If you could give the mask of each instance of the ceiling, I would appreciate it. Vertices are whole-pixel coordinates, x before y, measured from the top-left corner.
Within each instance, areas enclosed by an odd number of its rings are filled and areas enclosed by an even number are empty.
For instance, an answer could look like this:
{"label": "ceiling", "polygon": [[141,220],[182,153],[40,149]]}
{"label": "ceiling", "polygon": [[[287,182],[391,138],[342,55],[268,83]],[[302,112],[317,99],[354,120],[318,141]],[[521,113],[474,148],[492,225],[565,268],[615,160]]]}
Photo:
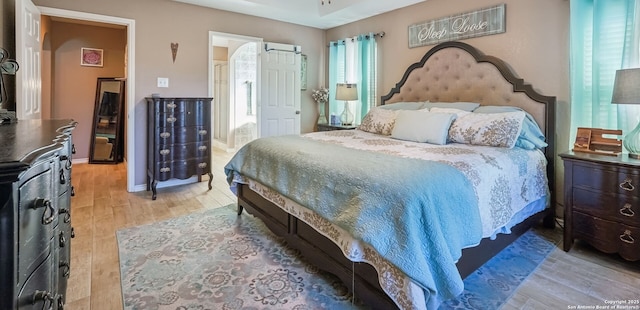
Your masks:
{"label": "ceiling", "polygon": [[261,17],[297,24],[322,29],[327,29],[339,26],[386,12],[421,2],[427,0],[324,0],[324,5],[321,0],[172,0],[179,2]]}

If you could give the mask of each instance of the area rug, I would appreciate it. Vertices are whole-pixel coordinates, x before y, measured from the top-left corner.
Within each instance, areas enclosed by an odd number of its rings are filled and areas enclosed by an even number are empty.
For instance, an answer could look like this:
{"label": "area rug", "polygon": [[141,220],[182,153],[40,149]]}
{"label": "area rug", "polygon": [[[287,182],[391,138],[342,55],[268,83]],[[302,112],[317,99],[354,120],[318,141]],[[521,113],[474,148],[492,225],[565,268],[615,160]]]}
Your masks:
{"label": "area rug", "polygon": [[[366,308],[353,299],[344,285],[335,277],[319,270],[305,261],[297,251],[287,247],[283,240],[273,235],[261,221],[245,213],[239,217],[235,214],[235,204],[147,225],[119,230],[117,234],[120,262],[123,302],[125,309],[178,309],[182,310],[231,309],[361,309]],[[446,302],[440,309],[496,309],[510,297],[518,286],[539,264],[555,245],[532,232],[528,232],[465,280],[465,292],[457,299]]]}

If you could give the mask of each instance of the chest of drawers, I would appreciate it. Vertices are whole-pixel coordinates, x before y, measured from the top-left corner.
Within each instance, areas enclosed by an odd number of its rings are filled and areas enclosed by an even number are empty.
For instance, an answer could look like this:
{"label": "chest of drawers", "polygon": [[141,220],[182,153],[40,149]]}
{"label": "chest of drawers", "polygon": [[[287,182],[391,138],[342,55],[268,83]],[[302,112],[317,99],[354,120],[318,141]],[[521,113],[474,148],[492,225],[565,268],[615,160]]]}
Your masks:
{"label": "chest of drawers", "polygon": [[73,194],[71,183],[71,156],[73,148],[71,134],[77,123],[69,121],[44,120],[40,121],[22,120],[17,123],[0,126],[0,145],[4,145],[0,152],[0,254],[0,309],[63,309],[66,301],[67,282],[70,275],[70,238],[74,236],[71,224],[71,202],[70,198]]}
{"label": "chest of drawers", "polygon": [[569,153],[560,155],[564,159],[565,177],[564,250],[569,251],[575,238],[583,240],[600,250],[607,253],[616,253],[628,260],[635,261],[640,259],[640,160],[629,159],[626,155],[611,156],[577,153]]}
{"label": "chest of drawers", "polygon": [[203,174],[207,174],[209,178],[208,186],[211,190],[212,175],[210,166],[211,162],[211,104],[212,98],[146,98],[148,109],[147,182],[147,190],[152,190],[152,200],[157,198],[157,182],[172,179],[187,179],[197,175],[199,180]]}

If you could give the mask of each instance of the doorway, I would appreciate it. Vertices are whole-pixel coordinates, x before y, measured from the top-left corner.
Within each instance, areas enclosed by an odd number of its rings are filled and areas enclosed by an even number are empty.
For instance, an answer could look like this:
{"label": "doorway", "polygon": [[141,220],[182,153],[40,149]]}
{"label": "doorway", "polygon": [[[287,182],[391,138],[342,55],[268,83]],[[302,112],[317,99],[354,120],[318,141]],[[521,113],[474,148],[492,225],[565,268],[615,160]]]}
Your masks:
{"label": "doorway", "polygon": [[[136,126],[133,118],[135,105],[135,21],[131,19],[74,11],[45,7],[37,7],[41,15],[52,17],[72,19],[84,22],[89,24],[94,22],[103,24],[120,26],[126,28],[125,74],[127,81],[125,85],[126,90],[125,107],[125,114],[126,120],[124,125],[125,135],[125,145],[135,145],[135,136]],[[127,173],[127,179],[126,184],[128,192],[133,192],[144,189],[144,185],[140,185],[139,190],[135,184],[135,147],[126,147],[124,157]]]}
{"label": "doorway", "polygon": [[263,41],[258,38],[211,32],[210,37],[210,45],[212,64],[210,80],[210,95],[214,98],[212,113],[213,126],[212,145],[217,148],[228,152],[232,152],[258,137],[258,96],[259,70],[258,51]]}

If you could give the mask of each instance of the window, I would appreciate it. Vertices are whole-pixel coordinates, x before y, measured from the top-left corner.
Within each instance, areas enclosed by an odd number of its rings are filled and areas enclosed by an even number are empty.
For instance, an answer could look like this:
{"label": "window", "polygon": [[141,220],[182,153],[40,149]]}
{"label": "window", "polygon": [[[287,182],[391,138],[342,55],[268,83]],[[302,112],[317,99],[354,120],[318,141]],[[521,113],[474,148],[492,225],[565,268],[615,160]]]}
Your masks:
{"label": "window", "polygon": [[358,91],[358,100],[349,102],[351,111],[355,114],[355,124],[359,124],[363,116],[376,104],[377,92],[377,51],[376,34],[371,33],[337,41],[330,42],[329,75],[329,110],[331,114],[340,115],[344,108],[344,102],[338,101],[335,98],[337,83],[356,83]]}

